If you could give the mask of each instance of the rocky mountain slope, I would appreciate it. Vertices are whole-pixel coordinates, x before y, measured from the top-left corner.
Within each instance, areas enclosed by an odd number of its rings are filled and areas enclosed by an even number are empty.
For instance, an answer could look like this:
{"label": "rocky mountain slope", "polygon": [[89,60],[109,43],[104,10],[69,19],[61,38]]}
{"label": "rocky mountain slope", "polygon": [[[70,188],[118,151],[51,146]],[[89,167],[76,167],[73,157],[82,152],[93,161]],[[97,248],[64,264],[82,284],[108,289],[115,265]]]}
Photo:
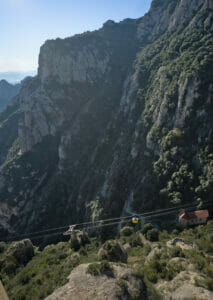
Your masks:
{"label": "rocky mountain slope", "polygon": [[38,76],[26,80],[12,106],[8,107],[0,116],[0,159],[1,163],[0,180],[0,215],[1,233],[14,232],[28,232],[44,228],[87,220],[123,215],[131,209],[137,212],[194,202],[198,198],[200,203],[212,200],[213,186],[213,82],[212,74],[213,66],[213,1],[203,0],[154,0],[148,13],[142,18],[135,20],[127,19],[119,23],[108,20],[100,30],[89,32],[69,38],[48,41],[40,48]]}
{"label": "rocky mountain slope", "polygon": [[[170,233],[165,230],[159,232],[149,223],[136,232],[132,227],[123,227],[114,240],[107,240],[103,243],[97,235],[93,238],[87,238],[86,244],[79,241],[78,248],[73,242],[74,235],[69,241],[47,246],[41,251],[27,239],[19,242],[8,243],[0,242],[0,274],[4,285],[11,300],[22,299],[46,299],[50,300],[59,299],[88,299],[104,299],[167,300],[206,299],[211,300],[213,296],[213,251],[212,236],[213,222],[209,221],[206,225],[183,230],[174,229],[170,225]],[[78,232],[78,238],[83,232]]]}
{"label": "rocky mountain slope", "polygon": [[5,80],[1,80],[0,83],[0,110],[2,110],[10,101],[11,99],[17,95],[20,89],[20,84],[13,85],[9,83]]}

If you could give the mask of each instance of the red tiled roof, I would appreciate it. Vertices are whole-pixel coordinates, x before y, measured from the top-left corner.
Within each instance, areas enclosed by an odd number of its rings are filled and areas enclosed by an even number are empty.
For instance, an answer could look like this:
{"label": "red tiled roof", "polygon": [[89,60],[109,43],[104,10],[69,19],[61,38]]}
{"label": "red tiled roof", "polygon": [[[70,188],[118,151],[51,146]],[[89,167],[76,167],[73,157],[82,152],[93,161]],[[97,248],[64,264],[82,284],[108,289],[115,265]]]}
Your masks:
{"label": "red tiled roof", "polygon": [[196,219],[207,218],[209,217],[209,213],[208,210],[196,210],[198,211],[186,212],[185,212],[180,215],[179,219],[187,219],[185,220]]}

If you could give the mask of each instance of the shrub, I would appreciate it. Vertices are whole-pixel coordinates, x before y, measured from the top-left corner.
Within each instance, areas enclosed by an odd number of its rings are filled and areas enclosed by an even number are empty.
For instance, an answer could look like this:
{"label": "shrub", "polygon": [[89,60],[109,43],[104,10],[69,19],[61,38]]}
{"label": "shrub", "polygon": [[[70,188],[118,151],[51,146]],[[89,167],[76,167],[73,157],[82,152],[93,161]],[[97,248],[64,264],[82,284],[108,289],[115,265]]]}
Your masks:
{"label": "shrub", "polygon": [[29,239],[25,239],[25,240],[14,242],[10,245],[8,249],[8,253],[16,259],[19,264],[26,264],[31,260],[34,255],[34,249],[32,243]]}
{"label": "shrub", "polygon": [[198,279],[199,278],[195,277],[194,282],[195,286],[202,287],[203,287],[202,280]]}
{"label": "shrub", "polygon": [[126,263],[127,261],[127,253],[124,249],[120,243],[114,240],[110,240],[106,241],[98,253],[99,260],[103,260],[116,261],[114,262],[120,261]]}
{"label": "shrub", "polygon": [[169,240],[170,238],[170,236],[168,232],[166,231],[168,230],[164,230],[160,232],[159,235],[159,240],[163,240],[161,241],[165,240]]}
{"label": "shrub", "polygon": [[145,279],[145,283],[147,291],[147,299],[152,300],[162,300],[162,296],[159,293],[155,288],[151,282],[149,282],[149,281]]}
{"label": "shrub", "polygon": [[177,246],[175,246],[171,248],[170,253],[171,257],[184,257],[184,254],[181,248]]}
{"label": "shrub", "polygon": [[209,234],[211,235],[208,235],[208,239],[211,240],[209,241],[213,243],[213,234]]}
{"label": "shrub", "polygon": [[17,266],[17,264],[15,262],[11,261],[9,261],[6,265],[4,269],[5,273],[9,275],[15,273]]}
{"label": "shrub", "polygon": [[26,296],[24,292],[23,294],[18,295],[18,297],[16,298],[12,298],[15,300],[26,300],[27,298],[27,294]]}
{"label": "shrub", "polygon": [[122,291],[123,296],[124,295],[128,293],[128,286],[126,281],[120,278],[118,282],[118,284],[120,287]]}
{"label": "shrub", "polygon": [[213,291],[213,278],[209,277],[208,277],[203,280],[196,278],[195,279],[195,285],[201,287],[207,288],[208,290]]}
{"label": "shrub", "polygon": [[209,277],[205,279],[204,282],[208,290],[213,291],[213,278]]}
{"label": "shrub", "polygon": [[206,267],[204,271],[208,276],[213,278],[213,267],[207,266],[209,267]]}
{"label": "shrub", "polygon": [[154,259],[150,262],[149,267],[156,271],[156,273],[158,273],[162,271],[162,267],[160,263],[159,259]]}
{"label": "shrub", "polygon": [[141,240],[141,238],[139,234],[135,234],[131,236],[129,242],[131,246],[132,247],[143,246],[143,244]]}
{"label": "shrub", "polygon": [[86,272],[87,273],[92,275],[95,276],[102,275],[100,274],[112,275],[112,271],[113,271],[110,265],[107,261],[103,261],[99,263],[93,263],[88,266]]}
{"label": "shrub", "polygon": [[79,254],[85,256],[87,256],[87,250],[83,247],[81,247],[79,251]]}
{"label": "shrub", "polygon": [[195,264],[197,268],[199,271],[204,270],[202,269],[206,266],[206,262],[205,258],[198,256],[197,257],[195,260]]}
{"label": "shrub", "polygon": [[58,258],[61,260],[66,258],[67,257],[67,253],[62,253],[58,255]]}
{"label": "shrub", "polygon": [[145,273],[144,275],[145,272],[143,268],[139,267],[138,267],[133,271],[133,275],[135,276],[143,281],[144,281],[145,277]]}
{"label": "shrub", "polygon": [[174,270],[170,267],[168,267],[167,269],[166,276],[167,281],[168,280],[172,280],[174,278],[175,274]]}
{"label": "shrub", "polygon": [[129,226],[125,226],[127,227],[123,227],[120,231],[120,236],[129,236],[133,234],[134,232],[133,228]]}
{"label": "shrub", "polygon": [[77,252],[76,254],[74,253],[71,257],[71,265],[73,268],[77,266],[80,262],[79,254]]}
{"label": "shrub", "polygon": [[143,249],[145,257],[146,256],[150,253],[151,249],[151,246],[149,244],[145,244],[144,248]]}
{"label": "shrub", "polygon": [[157,283],[157,278],[158,280],[157,275],[154,271],[151,271],[147,273],[147,279],[153,283]]}
{"label": "shrub", "polygon": [[23,285],[27,284],[30,280],[31,278],[29,274],[27,273],[24,273],[20,274],[19,278],[19,282]]}
{"label": "shrub", "polygon": [[149,230],[146,235],[146,238],[150,241],[158,241],[159,237],[159,231],[157,229],[153,228],[154,229]]}
{"label": "shrub", "polygon": [[6,244],[4,242],[0,242],[0,253],[3,253],[4,252],[6,248]]}
{"label": "shrub", "polygon": [[176,229],[175,228],[172,232],[173,235],[178,235],[179,233],[180,232]]}
{"label": "shrub", "polygon": [[146,234],[149,230],[150,230],[154,228],[154,226],[150,223],[145,224],[142,228],[141,231],[145,236]]}
{"label": "shrub", "polygon": [[36,282],[38,285],[42,285],[42,279],[40,277],[36,279]]}
{"label": "shrub", "polygon": [[70,239],[70,245],[71,249],[75,249],[73,250],[77,251],[79,250],[81,246],[85,246],[86,244],[90,242],[88,236],[89,235],[85,232],[81,231],[79,232],[75,232],[71,234]]}

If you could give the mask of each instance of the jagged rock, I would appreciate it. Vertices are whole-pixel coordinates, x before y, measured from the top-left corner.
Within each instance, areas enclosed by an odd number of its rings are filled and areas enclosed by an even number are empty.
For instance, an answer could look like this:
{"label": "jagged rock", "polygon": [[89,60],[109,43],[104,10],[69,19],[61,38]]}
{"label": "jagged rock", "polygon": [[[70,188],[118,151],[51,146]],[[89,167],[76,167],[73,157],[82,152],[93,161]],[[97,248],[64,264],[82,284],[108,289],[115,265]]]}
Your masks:
{"label": "jagged rock", "polygon": [[98,299],[96,300],[109,299],[115,300],[118,299],[128,299],[132,297],[143,300],[146,299],[146,289],[144,283],[138,278],[132,274],[132,270],[128,267],[112,265],[114,277],[110,277],[106,275],[97,276],[93,276],[87,273],[88,264],[82,264],[75,268],[68,277],[69,281],[66,285],[54,291],[51,295],[46,298],[46,300],[54,300],[59,299],[70,300],[68,299],[76,300],[80,299],[85,300],[89,300]]}
{"label": "jagged rock", "polygon": [[184,240],[184,239],[179,238],[175,238],[172,240],[167,242],[167,247],[177,246],[183,249],[191,250],[196,249],[198,248],[196,244],[195,243],[191,243]]}
{"label": "jagged rock", "polygon": [[[92,83],[96,82],[102,78],[105,72],[107,72],[110,55],[111,54],[107,46],[101,53],[97,46],[96,42],[91,41],[83,46],[80,50],[71,44],[73,43],[67,39],[65,43],[60,38],[55,41],[48,41],[41,49],[39,60],[39,76],[44,83],[50,77],[56,77],[61,84],[69,84],[74,81],[81,82],[88,82]],[[61,56],[61,51],[63,51],[63,56]]]}
{"label": "jagged rock", "polygon": [[162,249],[159,248],[158,245],[154,245],[146,258],[145,265],[148,265],[153,258],[159,255],[160,255]]}
{"label": "jagged rock", "polygon": [[9,300],[9,299],[3,286],[1,280],[0,281],[0,299],[3,300]]}
{"label": "jagged rock", "polygon": [[211,300],[213,296],[213,292],[201,287],[194,286],[195,278],[201,281],[203,278],[200,274],[193,271],[181,271],[173,280],[164,282],[159,282],[156,286],[156,287],[166,300],[167,299],[184,299],[192,297],[204,298],[205,299]]}

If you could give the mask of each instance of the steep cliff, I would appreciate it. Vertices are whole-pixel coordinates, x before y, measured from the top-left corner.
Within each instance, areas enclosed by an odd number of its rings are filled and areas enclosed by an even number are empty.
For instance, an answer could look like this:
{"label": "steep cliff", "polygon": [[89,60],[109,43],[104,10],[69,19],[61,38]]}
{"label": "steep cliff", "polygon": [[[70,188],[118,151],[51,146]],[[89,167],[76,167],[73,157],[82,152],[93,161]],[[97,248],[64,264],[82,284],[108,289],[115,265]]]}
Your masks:
{"label": "steep cliff", "polygon": [[5,80],[1,80],[0,83],[0,110],[1,110],[6,107],[10,100],[17,95],[20,89],[20,84],[13,85],[9,83]]}
{"label": "steep cliff", "polygon": [[[67,224],[87,219],[110,216],[118,216],[132,209],[139,212],[156,208],[193,202],[198,198],[202,201],[212,200],[213,174],[213,128],[212,124],[213,102],[213,82],[212,78],[213,60],[213,6],[211,1],[197,0],[190,1],[184,0],[154,0],[149,11],[143,18],[136,20],[127,19],[119,23],[108,20],[100,30],[86,33],[62,40],[58,39],[47,41],[40,50],[38,76],[26,81],[17,97],[17,107],[13,106],[14,112],[18,112],[18,135],[15,134],[13,144],[1,158],[1,183],[0,206],[1,224],[4,229],[20,231],[31,231],[39,228]],[[17,131],[17,126],[12,124],[7,115],[0,121]]]}

